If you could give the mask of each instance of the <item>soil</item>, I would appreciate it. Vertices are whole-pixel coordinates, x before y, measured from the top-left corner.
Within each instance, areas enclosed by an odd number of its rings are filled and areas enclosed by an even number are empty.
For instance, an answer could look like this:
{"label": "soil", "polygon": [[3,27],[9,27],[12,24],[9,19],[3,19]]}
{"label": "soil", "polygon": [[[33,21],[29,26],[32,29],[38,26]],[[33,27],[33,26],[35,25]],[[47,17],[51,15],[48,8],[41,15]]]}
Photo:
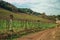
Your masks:
{"label": "soil", "polygon": [[49,29],[42,31],[30,34],[16,39],[17,40],[60,40],[60,28],[58,26],[57,28]]}

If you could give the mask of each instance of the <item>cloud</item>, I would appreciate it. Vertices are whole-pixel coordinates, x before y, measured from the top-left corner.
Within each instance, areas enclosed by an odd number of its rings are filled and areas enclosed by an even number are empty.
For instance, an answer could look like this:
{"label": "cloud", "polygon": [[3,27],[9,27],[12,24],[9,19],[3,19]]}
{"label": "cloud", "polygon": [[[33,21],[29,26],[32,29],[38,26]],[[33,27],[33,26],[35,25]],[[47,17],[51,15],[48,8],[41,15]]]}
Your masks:
{"label": "cloud", "polygon": [[35,3],[39,1],[36,0],[3,0],[6,1],[10,3],[17,3],[21,4],[28,3]]}
{"label": "cloud", "polygon": [[57,14],[55,13],[59,14],[60,12],[60,0],[3,0],[8,2],[11,3],[17,7],[26,8],[30,8],[34,11],[39,12],[46,12],[47,15],[48,13],[48,15],[52,13],[55,14],[53,13]]}

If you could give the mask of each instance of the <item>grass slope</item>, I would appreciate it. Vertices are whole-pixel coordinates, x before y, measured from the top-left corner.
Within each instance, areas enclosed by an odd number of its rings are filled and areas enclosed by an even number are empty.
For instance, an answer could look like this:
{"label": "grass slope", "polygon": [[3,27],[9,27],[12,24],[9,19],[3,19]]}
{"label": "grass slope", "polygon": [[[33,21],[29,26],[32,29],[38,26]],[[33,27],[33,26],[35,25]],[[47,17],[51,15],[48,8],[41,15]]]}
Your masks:
{"label": "grass slope", "polygon": [[23,19],[32,20],[36,20],[34,21],[39,20],[45,22],[50,21],[47,19],[41,18],[37,16],[25,14],[23,13],[14,13],[4,9],[0,8],[0,18],[9,18],[9,15],[12,14],[13,15],[15,19]]}

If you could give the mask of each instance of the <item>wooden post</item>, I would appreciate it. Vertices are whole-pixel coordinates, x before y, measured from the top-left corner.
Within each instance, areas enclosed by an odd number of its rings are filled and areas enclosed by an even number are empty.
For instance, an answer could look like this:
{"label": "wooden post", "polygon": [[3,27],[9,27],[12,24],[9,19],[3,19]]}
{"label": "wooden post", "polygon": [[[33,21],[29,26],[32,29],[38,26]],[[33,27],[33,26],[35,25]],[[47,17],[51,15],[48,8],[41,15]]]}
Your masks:
{"label": "wooden post", "polygon": [[33,19],[32,21],[32,30],[34,26],[34,24]]}
{"label": "wooden post", "polygon": [[23,21],[26,22],[25,26],[24,24],[25,28],[24,26],[25,30],[27,30],[27,20]]}
{"label": "wooden post", "polygon": [[27,30],[29,26],[28,21],[27,19]]}
{"label": "wooden post", "polygon": [[24,30],[25,28],[25,19],[24,21]]}
{"label": "wooden post", "polygon": [[9,26],[9,31],[13,31],[12,24],[13,19],[13,15],[10,15]]}

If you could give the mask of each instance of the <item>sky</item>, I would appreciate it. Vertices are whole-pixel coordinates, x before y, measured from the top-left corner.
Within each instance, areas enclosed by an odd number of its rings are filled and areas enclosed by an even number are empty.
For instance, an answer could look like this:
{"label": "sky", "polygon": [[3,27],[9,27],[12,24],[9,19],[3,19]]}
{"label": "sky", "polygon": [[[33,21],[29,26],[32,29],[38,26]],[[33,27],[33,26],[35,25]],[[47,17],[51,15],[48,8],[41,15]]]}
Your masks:
{"label": "sky", "polygon": [[60,15],[60,0],[3,0],[10,3],[14,5],[19,8],[29,8],[33,10],[34,11],[41,13],[45,12],[47,16],[48,15]]}

